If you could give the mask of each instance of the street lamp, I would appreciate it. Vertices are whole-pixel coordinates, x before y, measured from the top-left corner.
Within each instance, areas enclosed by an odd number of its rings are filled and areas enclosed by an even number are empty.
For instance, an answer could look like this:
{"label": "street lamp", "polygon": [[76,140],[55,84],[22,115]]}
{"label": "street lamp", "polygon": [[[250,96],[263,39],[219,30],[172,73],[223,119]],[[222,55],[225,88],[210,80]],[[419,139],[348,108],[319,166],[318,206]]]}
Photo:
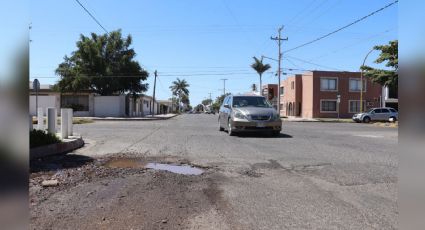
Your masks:
{"label": "street lamp", "polygon": [[361,84],[360,89],[360,113],[364,112],[363,111],[363,84],[364,86],[363,81],[363,70],[362,68],[365,64],[366,60],[370,54],[374,49],[371,49],[367,54],[364,59],[363,62],[362,66],[360,68],[361,72],[361,76],[360,80]]}

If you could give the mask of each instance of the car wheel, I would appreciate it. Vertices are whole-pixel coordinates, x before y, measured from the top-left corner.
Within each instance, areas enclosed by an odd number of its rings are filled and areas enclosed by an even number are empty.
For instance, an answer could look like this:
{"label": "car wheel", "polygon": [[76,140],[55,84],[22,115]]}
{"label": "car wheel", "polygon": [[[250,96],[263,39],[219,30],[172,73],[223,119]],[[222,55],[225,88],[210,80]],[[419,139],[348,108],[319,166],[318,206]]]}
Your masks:
{"label": "car wheel", "polygon": [[228,121],[228,125],[227,130],[229,136],[234,136],[235,134],[232,129],[231,124],[230,118]]}
{"label": "car wheel", "polygon": [[364,117],[363,120],[364,123],[369,123],[371,121],[370,117]]}

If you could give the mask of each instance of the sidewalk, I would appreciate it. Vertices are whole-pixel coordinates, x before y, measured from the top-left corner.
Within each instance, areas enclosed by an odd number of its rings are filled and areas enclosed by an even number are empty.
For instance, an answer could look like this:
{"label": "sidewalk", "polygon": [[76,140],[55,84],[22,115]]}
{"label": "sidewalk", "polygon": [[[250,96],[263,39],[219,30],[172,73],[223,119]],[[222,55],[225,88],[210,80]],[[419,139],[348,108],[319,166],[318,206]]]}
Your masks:
{"label": "sidewalk", "polygon": [[318,119],[310,118],[294,117],[285,117],[287,118],[282,118],[283,121],[296,122],[316,122],[320,121]]}
{"label": "sidewalk", "polygon": [[157,115],[151,116],[152,115],[147,115],[144,117],[83,117],[85,118],[94,120],[113,121],[132,121],[159,120],[164,120],[172,118],[178,115],[179,114],[159,114],[161,115]]}

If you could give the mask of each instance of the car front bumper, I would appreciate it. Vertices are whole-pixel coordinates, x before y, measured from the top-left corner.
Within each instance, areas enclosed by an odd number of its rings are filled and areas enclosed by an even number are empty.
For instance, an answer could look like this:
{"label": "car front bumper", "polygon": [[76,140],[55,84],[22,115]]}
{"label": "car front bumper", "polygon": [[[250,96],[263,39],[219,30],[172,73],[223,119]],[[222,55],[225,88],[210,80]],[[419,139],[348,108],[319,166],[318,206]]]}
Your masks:
{"label": "car front bumper", "polygon": [[252,121],[237,119],[239,120],[236,120],[232,121],[232,130],[236,132],[246,132],[265,131],[281,131],[282,127],[282,122],[281,120],[273,121]]}

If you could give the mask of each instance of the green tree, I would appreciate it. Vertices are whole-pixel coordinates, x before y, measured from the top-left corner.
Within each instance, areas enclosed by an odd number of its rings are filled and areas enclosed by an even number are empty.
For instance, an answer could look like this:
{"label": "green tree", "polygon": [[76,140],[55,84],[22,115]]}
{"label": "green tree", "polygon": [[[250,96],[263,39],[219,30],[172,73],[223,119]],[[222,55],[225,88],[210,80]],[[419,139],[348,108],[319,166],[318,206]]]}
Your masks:
{"label": "green tree", "polygon": [[207,105],[209,105],[213,102],[212,99],[204,99],[201,103],[206,106]]}
{"label": "green tree", "polygon": [[227,94],[224,94],[220,96],[217,97],[212,105],[212,109],[216,111],[218,111],[223,102],[225,97],[231,94],[229,93],[225,93]]}
{"label": "green tree", "polygon": [[[174,96],[176,96],[179,100],[179,102],[183,102],[184,103],[188,105],[189,104],[189,100],[188,95],[189,95],[189,91],[188,87],[190,86],[185,79],[182,80],[178,78],[174,81],[173,81],[171,86],[170,87],[171,90]],[[186,103],[182,100],[184,99],[187,100],[188,103]],[[180,103],[179,104],[180,107]]]}
{"label": "green tree", "polygon": [[268,64],[263,64],[263,60],[261,58],[261,60],[255,57],[253,57],[254,61],[255,62],[251,64],[251,66],[259,75],[260,81],[260,85],[259,86],[261,92],[262,90],[262,74],[271,68],[272,67]]}
{"label": "green tree", "polygon": [[72,53],[70,57],[65,56],[63,61],[54,72],[61,77],[55,88],[62,92],[74,92],[84,90],[91,90],[101,95],[110,95],[128,92],[134,94],[147,91],[148,84],[143,84],[142,81],[146,80],[148,76],[148,72],[143,69],[138,62],[134,60],[136,54],[134,49],[130,48],[132,41],[131,34],[123,38],[120,29],[107,34],[100,35],[93,33],[88,37],[81,35],[80,40],[76,42],[77,49]]}
{"label": "green tree", "polygon": [[361,68],[364,72],[364,76],[372,79],[372,81],[380,84],[397,90],[398,86],[398,40],[393,40],[395,41],[390,41],[388,45],[375,46],[374,49],[381,52],[379,56],[374,62],[378,64],[385,63],[385,65],[389,69],[381,69],[373,68],[369,66],[361,66]]}
{"label": "green tree", "polygon": [[185,106],[186,104],[186,108],[189,108],[190,106],[190,102],[188,94],[183,94],[181,97],[181,101]]}

